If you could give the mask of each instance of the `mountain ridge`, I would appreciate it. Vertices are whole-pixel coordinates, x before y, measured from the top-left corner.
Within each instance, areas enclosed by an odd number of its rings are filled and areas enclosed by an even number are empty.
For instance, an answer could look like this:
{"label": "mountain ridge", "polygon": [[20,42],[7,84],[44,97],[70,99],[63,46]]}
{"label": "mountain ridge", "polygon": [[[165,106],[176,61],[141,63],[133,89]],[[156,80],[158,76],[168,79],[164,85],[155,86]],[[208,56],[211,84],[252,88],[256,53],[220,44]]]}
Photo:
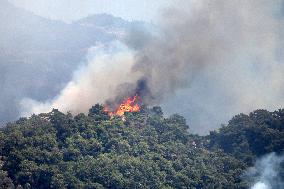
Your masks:
{"label": "mountain ridge", "polygon": [[[131,26],[130,22],[124,21],[123,23],[128,25],[127,28],[120,27],[115,29],[121,19],[116,20],[116,18],[109,15],[108,20],[114,19],[113,26],[107,26],[116,32],[111,31],[106,27],[87,27],[74,22],[69,24],[60,21],[47,19],[15,6],[7,1],[1,1],[0,22],[0,30],[1,34],[0,39],[0,85],[2,92],[0,95],[0,125],[19,117],[21,111],[20,106],[22,98],[31,98],[40,101],[44,101],[52,98],[57,95],[62,88],[69,82],[75,70],[86,61],[86,55],[89,48],[100,43],[105,44],[122,38]],[[95,16],[98,20],[100,15]]]}

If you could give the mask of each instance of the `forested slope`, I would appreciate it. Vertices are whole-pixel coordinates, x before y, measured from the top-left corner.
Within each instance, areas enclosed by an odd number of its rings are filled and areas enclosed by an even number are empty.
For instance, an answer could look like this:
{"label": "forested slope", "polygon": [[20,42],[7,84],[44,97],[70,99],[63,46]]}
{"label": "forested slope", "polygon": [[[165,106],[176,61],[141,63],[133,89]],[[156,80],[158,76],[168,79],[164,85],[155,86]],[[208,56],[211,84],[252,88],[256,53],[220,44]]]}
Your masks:
{"label": "forested slope", "polygon": [[64,114],[56,110],[46,114],[34,115],[29,118],[22,118],[0,130],[0,152],[1,156],[0,169],[0,188],[132,188],[247,188],[246,183],[240,178],[244,171],[256,158],[265,153],[275,151],[279,153],[283,151],[283,123],[284,118],[283,109],[272,113],[262,110],[256,111],[247,116],[242,114],[235,117],[223,128],[204,137],[191,134],[183,116],[175,115],[165,118],[160,107],[154,107],[150,109],[146,107],[142,107],[140,112],[132,113],[126,113],[124,117],[118,117],[110,118],[101,105],[96,105],[89,110],[89,115],[80,114],[73,117],[70,113]]}
{"label": "forested slope", "polygon": [[284,110],[282,109],[277,111],[271,112],[264,110],[257,110],[253,112],[248,115],[240,114],[232,118],[227,126],[223,126],[217,133],[217,131],[211,132],[209,137],[210,141],[211,149],[216,149],[221,148],[224,152],[244,161],[248,165],[252,165],[255,160],[255,158],[271,152],[275,152],[280,154],[283,153],[284,145]]}

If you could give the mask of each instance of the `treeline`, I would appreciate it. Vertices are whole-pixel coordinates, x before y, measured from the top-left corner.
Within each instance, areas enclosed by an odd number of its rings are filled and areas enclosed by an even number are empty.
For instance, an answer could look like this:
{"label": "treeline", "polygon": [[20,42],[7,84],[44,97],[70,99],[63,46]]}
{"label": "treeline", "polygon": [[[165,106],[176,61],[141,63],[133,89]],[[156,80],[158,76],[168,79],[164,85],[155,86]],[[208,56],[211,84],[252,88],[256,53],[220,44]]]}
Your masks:
{"label": "treeline", "polygon": [[257,110],[253,112],[248,115],[240,114],[234,117],[229,121],[228,125],[224,126],[217,131],[211,132],[209,137],[210,141],[210,149],[222,149],[226,153],[234,157],[243,161],[249,166],[253,164],[256,158],[268,153],[275,152],[279,154],[283,154],[284,144],[284,109],[282,109],[277,111],[271,112],[264,110]]}
{"label": "treeline", "polygon": [[183,116],[175,115],[165,118],[160,107],[147,108],[143,106],[140,112],[126,114],[124,118],[118,117],[110,118],[103,110],[102,105],[96,105],[89,110],[89,115],[81,114],[73,116],[69,113],[64,114],[56,110],[46,114],[34,115],[29,118],[22,118],[15,122],[9,124],[0,130],[0,188],[32,188],[36,189],[47,188],[140,188],[195,188],[199,189],[214,188],[247,188],[247,184],[241,177],[243,173],[254,161],[258,157],[266,153],[274,151],[279,153],[283,152],[284,144],[284,110],[273,112],[259,110],[247,115],[241,114],[236,116],[218,131],[211,132],[208,136],[203,137],[191,134]]}

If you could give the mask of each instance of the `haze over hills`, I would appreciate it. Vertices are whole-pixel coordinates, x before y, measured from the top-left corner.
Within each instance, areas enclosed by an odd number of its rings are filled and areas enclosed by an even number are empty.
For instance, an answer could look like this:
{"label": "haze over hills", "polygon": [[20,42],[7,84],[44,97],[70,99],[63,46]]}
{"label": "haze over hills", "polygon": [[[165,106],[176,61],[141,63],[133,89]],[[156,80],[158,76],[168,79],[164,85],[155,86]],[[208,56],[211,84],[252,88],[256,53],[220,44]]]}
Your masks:
{"label": "haze over hills", "polygon": [[[48,12],[60,2],[62,7],[57,11],[66,15],[70,13],[71,1],[31,0],[0,0],[0,169],[0,188],[32,189],[49,188],[183,188],[211,189],[215,188],[234,189],[282,189],[284,185],[284,61],[284,22],[283,1],[249,0],[218,0],[178,1],[161,11],[160,17],[155,18],[155,25],[141,22],[130,22],[107,14],[91,15],[71,23],[55,15],[46,15],[37,8],[38,2]],[[82,1],[76,0],[75,13],[83,11],[87,4],[81,6]],[[123,0],[119,3],[133,11],[134,7]],[[118,9],[115,4],[119,0],[109,0],[111,8]],[[26,9],[16,7],[6,1],[12,2]],[[140,11],[140,17],[149,10]],[[58,18],[62,21],[52,20],[47,18]],[[96,8],[102,8],[98,2]],[[230,119],[227,124],[220,125]]]}
{"label": "haze over hills", "polygon": [[[283,16],[282,4],[278,1],[261,1],[255,0],[247,1],[203,0],[197,3],[187,1],[177,3],[162,11],[155,19],[155,28],[148,33],[149,29],[140,22],[128,22],[122,19],[105,14],[99,15],[92,15],[69,24],[40,17],[16,7],[1,0],[0,32],[1,90],[0,111],[1,123],[15,119],[19,112],[27,116],[33,113],[48,112],[54,107],[64,112],[71,111],[72,113],[87,112],[91,105],[97,103],[104,103],[117,94],[111,90],[127,83],[134,86],[138,83],[137,79],[147,82],[149,91],[149,105],[160,105],[164,107],[166,114],[179,113],[187,118],[192,126],[193,133],[208,134],[210,130],[218,128],[232,116],[241,112],[247,113],[255,109],[262,109],[275,110],[283,107],[284,98],[283,57]],[[70,10],[65,8],[68,4],[67,0],[60,9],[66,13]],[[134,79],[139,71],[143,76]],[[117,40],[124,37],[123,41],[117,45]],[[84,6],[78,6],[78,11],[82,10]],[[130,35],[124,35],[130,30]]]}
{"label": "haze over hills", "polygon": [[74,71],[84,59],[89,47],[96,45],[98,43],[106,43],[121,38],[126,31],[132,27],[133,23],[105,14],[91,16],[73,23],[69,24],[59,21],[51,20],[41,17],[17,7],[6,1],[0,1],[0,27],[0,86],[1,90],[0,99],[0,124],[15,119],[19,112],[19,103],[22,98],[27,97],[39,100],[45,100],[55,96],[70,79]]}

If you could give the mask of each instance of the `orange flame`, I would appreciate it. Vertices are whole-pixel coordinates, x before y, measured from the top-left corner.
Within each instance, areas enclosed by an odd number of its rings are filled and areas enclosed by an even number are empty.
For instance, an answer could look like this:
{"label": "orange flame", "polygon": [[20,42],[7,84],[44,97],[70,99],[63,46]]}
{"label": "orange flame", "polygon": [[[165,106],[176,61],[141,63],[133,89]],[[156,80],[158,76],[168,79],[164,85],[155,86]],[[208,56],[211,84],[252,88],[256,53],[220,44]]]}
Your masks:
{"label": "orange flame", "polygon": [[138,103],[138,101],[139,97],[136,95],[133,97],[129,97],[124,100],[118,107],[115,111],[110,111],[108,107],[106,106],[104,109],[104,111],[108,113],[111,117],[116,115],[121,116],[123,116],[125,112],[138,112],[140,111],[140,107]]}

